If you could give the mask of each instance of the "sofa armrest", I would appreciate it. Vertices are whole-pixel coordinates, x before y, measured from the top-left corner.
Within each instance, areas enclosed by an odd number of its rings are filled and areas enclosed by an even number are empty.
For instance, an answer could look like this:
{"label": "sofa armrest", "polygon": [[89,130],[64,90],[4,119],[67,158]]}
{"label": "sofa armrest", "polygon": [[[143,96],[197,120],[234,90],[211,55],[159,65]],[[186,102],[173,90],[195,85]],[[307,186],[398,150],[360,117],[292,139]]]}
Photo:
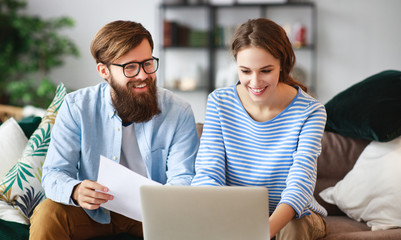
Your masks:
{"label": "sofa armrest", "polygon": [[12,117],[16,119],[17,121],[22,119],[23,115],[23,108],[14,106],[4,105],[0,104],[0,123],[5,122],[7,119]]}

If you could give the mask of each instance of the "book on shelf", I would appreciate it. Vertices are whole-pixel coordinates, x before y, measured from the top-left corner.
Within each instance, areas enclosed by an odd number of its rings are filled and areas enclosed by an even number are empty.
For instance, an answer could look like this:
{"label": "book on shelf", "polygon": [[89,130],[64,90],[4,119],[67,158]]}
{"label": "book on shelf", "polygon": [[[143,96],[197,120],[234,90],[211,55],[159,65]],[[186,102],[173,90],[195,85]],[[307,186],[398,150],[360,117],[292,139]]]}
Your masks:
{"label": "book on shelf", "polygon": [[203,47],[207,46],[208,42],[208,35],[206,31],[198,30],[191,29],[189,33],[189,43],[188,41],[189,46],[194,47]]}
{"label": "book on shelf", "polygon": [[215,46],[218,47],[229,47],[233,38],[235,32],[236,26],[218,26],[215,30]]}
{"label": "book on shelf", "polygon": [[165,20],[164,22],[163,37],[164,40],[163,41],[165,47],[178,46],[180,42],[180,36],[182,39],[183,35],[184,34],[180,34],[180,29],[181,27],[177,22],[173,21],[169,21]]}
{"label": "book on shelf", "polygon": [[175,46],[183,47],[187,46],[194,47],[202,47],[207,46],[208,40],[208,36],[207,31],[203,30],[198,30],[192,29],[185,24],[181,24],[175,21],[164,20],[163,25],[163,43],[164,47],[177,47]]}

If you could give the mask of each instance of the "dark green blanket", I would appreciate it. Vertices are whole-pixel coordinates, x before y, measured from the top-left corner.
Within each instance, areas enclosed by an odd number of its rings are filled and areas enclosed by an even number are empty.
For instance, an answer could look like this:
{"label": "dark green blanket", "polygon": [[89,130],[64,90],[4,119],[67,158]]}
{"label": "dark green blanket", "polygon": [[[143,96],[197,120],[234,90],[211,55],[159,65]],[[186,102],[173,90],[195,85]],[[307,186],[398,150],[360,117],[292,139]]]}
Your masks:
{"label": "dark green blanket", "polygon": [[[28,240],[29,238],[29,227],[28,225],[20,224],[18,223],[5,221],[0,219],[0,240]],[[117,236],[106,237],[94,238],[90,240],[140,240],[143,238],[135,238],[127,234],[121,234]]]}
{"label": "dark green blanket", "polygon": [[0,219],[0,240],[28,240],[29,238],[29,226],[27,225],[17,223],[13,222],[10,222],[3,220]]}

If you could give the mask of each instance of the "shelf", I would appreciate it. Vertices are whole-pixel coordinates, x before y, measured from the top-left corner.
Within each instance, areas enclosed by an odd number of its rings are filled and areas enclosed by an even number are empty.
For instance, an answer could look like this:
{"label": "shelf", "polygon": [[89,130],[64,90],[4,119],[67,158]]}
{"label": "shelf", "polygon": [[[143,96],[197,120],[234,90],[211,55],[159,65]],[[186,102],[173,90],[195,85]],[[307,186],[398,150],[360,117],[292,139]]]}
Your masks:
{"label": "shelf", "polygon": [[208,48],[208,46],[161,46],[162,49],[167,50],[185,50],[189,49],[196,50],[204,50]]}
{"label": "shelf", "polygon": [[195,93],[202,92],[206,92],[209,90],[205,87],[198,87],[192,90],[182,90],[178,88],[165,88],[171,91],[183,93]]}
{"label": "shelf", "polygon": [[[206,85],[206,87],[196,88],[195,92],[203,91],[210,92],[214,90],[216,86],[216,80],[218,72],[227,69],[232,62],[232,57],[230,54],[230,46],[221,45],[231,43],[232,34],[230,29],[251,18],[266,17],[280,24],[275,18],[281,19],[283,23],[288,22],[294,27],[295,22],[299,21],[306,24],[307,34],[307,45],[297,48],[293,48],[297,58],[297,66],[303,69],[308,79],[306,84],[312,91],[315,86],[316,58],[316,13],[314,2],[286,2],[284,3],[236,3],[231,5],[217,4],[161,4],[160,6],[162,27],[164,24],[165,20],[174,22],[187,28],[187,33],[193,30],[202,32],[202,41],[205,46],[191,46],[176,44],[168,45],[170,46],[161,45],[161,58],[164,58],[161,74],[161,82],[164,82],[171,86],[172,79],[184,79],[188,74],[179,75],[182,70],[188,72],[188,68],[196,68],[197,72],[192,75],[201,86]],[[164,28],[161,28],[161,34],[163,44],[165,35]],[[188,92],[173,88],[172,91]],[[186,43],[191,42],[189,38],[182,42]],[[202,68],[201,77],[199,75],[199,68]],[[201,29],[196,29],[201,25]],[[173,42],[178,43],[177,39]],[[298,59],[302,59],[301,63]]]}
{"label": "shelf", "polygon": [[[315,46],[312,44],[308,45],[307,45],[300,47],[293,47],[293,50],[296,51],[303,51],[303,50],[307,51],[314,50]],[[232,46],[218,46],[214,48],[217,50],[230,50],[230,47]],[[175,49],[183,49],[188,47],[182,46],[178,47],[173,48]],[[188,48],[190,48],[189,46]]]}
{"label": "shelf", "polygon": [[188,4],[161,4],[160,7],[165,8],[192,8],[207,7],[224,8],[228,8],[249,7],[279,7],[300,6],[309,6],[313,7],[315,5],[311,2],[287,2],[283,3],[245,3],[223,4],[212,4],[208,3]]}
{"label": "shelf", "polygon": [[209,4],[161,4],[160,7],[163,8],[186,8],[184,9],[193,8],[202,8],[202,7],[206,8],[212,6]]}

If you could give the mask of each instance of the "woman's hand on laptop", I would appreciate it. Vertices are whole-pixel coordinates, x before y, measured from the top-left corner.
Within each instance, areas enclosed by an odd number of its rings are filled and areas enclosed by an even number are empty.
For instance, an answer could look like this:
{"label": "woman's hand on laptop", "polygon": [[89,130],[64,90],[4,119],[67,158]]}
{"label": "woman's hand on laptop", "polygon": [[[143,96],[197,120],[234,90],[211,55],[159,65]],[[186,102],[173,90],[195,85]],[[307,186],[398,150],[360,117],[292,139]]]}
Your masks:
{"label": "woman's hand on laptop", "polygon": [[98,209],[100,205],[108,201],[113,199],[113,195],[107,194],[108,188],[94,181],[88,180],[84,180],[79,184],[74,187],[72,194],[72,198],[74,202],[83,208],[91,210]]}

